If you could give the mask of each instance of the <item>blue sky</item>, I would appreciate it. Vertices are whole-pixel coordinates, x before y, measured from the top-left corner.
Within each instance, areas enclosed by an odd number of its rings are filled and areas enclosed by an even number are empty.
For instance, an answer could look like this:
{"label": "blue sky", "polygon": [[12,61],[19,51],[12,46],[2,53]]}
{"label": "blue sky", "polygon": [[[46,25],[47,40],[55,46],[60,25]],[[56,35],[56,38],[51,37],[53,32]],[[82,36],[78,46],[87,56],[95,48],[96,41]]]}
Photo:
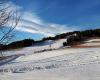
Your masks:
{"label": "blue sky", "polygon": [[[42,38],[43,37],[50,36],[54,36],[54,35],[66,32],[77,30],[83,30],[87,29],[100,28],[100,0],[10,0],[9,4],[11,4],[20,12],[22,16],[21,21],[19,24],[17,29],[15,30],[19,32],[19,35],[15,38],[19,37],[19,39],[29,38],[38,39]],[[23,35],[20,34],[22,33]]]}

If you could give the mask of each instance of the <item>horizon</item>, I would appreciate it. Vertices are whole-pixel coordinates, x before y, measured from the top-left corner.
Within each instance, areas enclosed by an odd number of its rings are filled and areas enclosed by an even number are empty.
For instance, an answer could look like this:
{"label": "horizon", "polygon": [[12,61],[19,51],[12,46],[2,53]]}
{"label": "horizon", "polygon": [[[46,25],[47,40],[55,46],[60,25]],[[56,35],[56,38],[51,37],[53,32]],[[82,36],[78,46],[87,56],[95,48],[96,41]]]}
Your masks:
{"label": "horizon", "polygon": [[45,37],[54,36],[63,33],[75,31],[78,31],[92,29],[100,28],[100,19],[99,21],[100,15],[100,9],[99,11],[100,5],[100,1],[98,0],[83,0],[85,1],[81,0],[16,0],[9,0],[9,3],[8,1],[7,5],[11,5],[11,8],[18,11],[21,16],[21,19],[19,23],[15,29],[16,38],[13,39],[16,40],[21,40],[29,38],[36,40],[39,40]]}
{"label": "horizon", "polygon": [[[92,30],[96,30],[100,28],[95,28],[97,29],[92,29],[80,30],[73,31],[61,33],[62,34],[58,34],[54,36],[49,36],[38,39],[34,40],[36,39],[30,38],[26,38],[18,40],[17,40],[10,42],[10,43],[18,41],[21,41],[26,39],[30,39],[36,41],[41,41],[43,38],[54,37],[58,35],[64,34],[72,32],[73,34],[73,32],[82,31]],[[8,44],[9,44],[9,43],[8,42]]]}

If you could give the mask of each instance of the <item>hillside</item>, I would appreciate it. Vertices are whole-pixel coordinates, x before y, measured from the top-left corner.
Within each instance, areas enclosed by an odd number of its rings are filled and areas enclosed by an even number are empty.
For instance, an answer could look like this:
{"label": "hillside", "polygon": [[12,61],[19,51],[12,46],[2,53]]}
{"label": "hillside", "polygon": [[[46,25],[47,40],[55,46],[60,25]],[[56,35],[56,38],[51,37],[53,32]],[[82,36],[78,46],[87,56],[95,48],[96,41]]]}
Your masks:
{"label": "hillside", "polygon": [[[100,80],[100,77],[96,77],[100,74],[99,66],[100,68],[100,40],[99,36],[86,37],[81,37],[81,40],[76,33],[74,33],[66,38],[56,39],[54,40],[49,38],[41,40],[42,41],[36,41],[36,42],[33,40],[28,39],[11,43],[10,45],[13,44],[13,45],[19,43],[18,46],[20,45],[20,41],[21,43],[21,44],[20,48],[11,49],[3,52],[3,56],[5,56],[3,60],[0,60],[0,78],[3,80],[14,80],[12,79],[21,80],[48,80],[74,80],[89,80],[93,79],[96,80]],[[73,42],[75,43],[75,45],[71,44],[72,45],[64,45],[64,42],[67,42],[68,40]],[[32,45],[30,42],[30,45],[28,44],[29,42],[30,41],[32,41]],[[22,45],[23,43],[24,41],[24,46]],[[78,39],[78,43],[77,41]],[[25,44],[26,42],[27,44]],[[77,43],[79,44],[76,44]]]}
{"label": "hillside", "polygon": [[[96,29],[92,30],[78,31],[70,32],[57,35],[54,37],[47,37],[42,39],[38,41],[36,41],[32,39],[27,39],[19,41],[17,41],[7,44],[9,45],[4,45],[2,49],[13,49],[26,47],[31,46],[35,46],[38,45],[36,46],[45,45],[49,45],[56,41],[60,39],[66,39],[67,40],[68,39],[66,46],[70,46],[75,45],[78,43],[78,44],[84,42],[84,41],[89,39],[92,38],[99,38],[100,36],[100,29]],[[72,36],[76,34],[78,36]],[[67,41],[62,41],[65,42]],[[50,42],[51,41],[53,42]],[[63,46],[63,43],[62,44]]]}
{"label": "hillside", "polygon": [[[15,79],[20,80],[55,80],[90,80],[100,80],[99,73],[100,75],[100,68],[99,70],[100,64],[100,47],[77,48],[61,48],[62,45],[61,45],[64,40],[63,38],[52,43],[51,48],[57,48],[54,50],[48,51],[36,53],[34,53],[35,50],[39,50],[47,48],[47,49],[50,48],[47,44],[51,43],[47,41],[46,40],[45,44],[41,44],[41,45],[37,47],[38,46],[33,46],[20,49],[4,52],[4,55],[6,56],[17,55],[21,55],[15,59],[14,60],[9,62],[4,65],[1,65],[0,68],[0,78],[3,80],[11,80]],[[93,45],[92,42],[96,42],[100,43],[100,39],[91,39],[84,42],[87,42],[83,45],[87,45],[87,43]],[[53,45],[55,46],[52,46]]]}

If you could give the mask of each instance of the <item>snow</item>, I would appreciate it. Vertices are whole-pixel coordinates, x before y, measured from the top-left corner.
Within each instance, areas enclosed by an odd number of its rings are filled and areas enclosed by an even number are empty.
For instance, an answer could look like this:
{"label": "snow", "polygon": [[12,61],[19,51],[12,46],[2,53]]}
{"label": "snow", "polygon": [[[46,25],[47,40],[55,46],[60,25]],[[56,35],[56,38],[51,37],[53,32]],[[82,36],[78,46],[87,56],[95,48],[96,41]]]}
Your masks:
{"label": "snow", "polygon": [[84,45],[89,46],[100,46],[100,43],[95,43],[97,42],[89,43],[91,42],[83,44],[82,45],[86,46]]}
{"label": "snow", "polygon": [[87,43],[81,45],[88,46],[100,46],[100,39],[91,39],[87,41],[84,41]]}
{"label": "snow", "polygon": [[47,48],[48,45],[41,45],[39,49],[38,48],[37,46],[29,47],[18,50],[5,52],[5,55],[23,54],[25,55],[22,55],[18,58],[4,65],[0,66],[0,80],[100,80],[100,49],[99,47],[93,48],[60,48],[62,47],[62,43],[66,40],[62,39],[64,40],[55,41],[51,46],[51,48],[57,48],[56,50],[48,51],[34,54],[34,50],[41,50]]}
{"label": "snow", "polygon": [[85,41],[88,42],[96,42],[100,41],[99,37],[98,39],[92,39]]}
{"label": "snow", "polygon": [[61,40],[51,41],[53,42],[47,41],[46,41],[40,45],[33,46],[20,49],[12,51],[7,51],[3,53],[5,56],[13,55],[22,54],[26,55],[33,54],[35,53],[33,52],[40,51],[46,49],[50,49],[50,43],[51,45],[51,49],[58,49],[62,47],[63,46],[63,42],[67,41],[65,40],[67,39],[59,39]]}

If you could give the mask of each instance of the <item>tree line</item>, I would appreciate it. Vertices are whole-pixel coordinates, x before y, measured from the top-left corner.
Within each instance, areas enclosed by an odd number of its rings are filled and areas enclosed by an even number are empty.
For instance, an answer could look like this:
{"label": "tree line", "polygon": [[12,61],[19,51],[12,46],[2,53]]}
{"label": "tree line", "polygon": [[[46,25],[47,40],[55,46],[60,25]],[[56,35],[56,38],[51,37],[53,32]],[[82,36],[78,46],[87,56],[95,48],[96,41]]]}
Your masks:
{"label": "tree line", "polygon": [[56,40],[66,38],[71,35],[76,34],[77,34],[77,37],[82,38],[96,37],[100,37],[100,29],[91,29],[91,30],[77,31],[69,32],[57,35],[54,37],[47,37],[42,39],[42,41],[49,40]]}
{"label": "tree line", "polygon": [[3,48],[1,49],[5,50],[10,49],[14,49],[18,48],[27,47],[33,45],[35,41],[32,39],[23,39],[25,40],[15,41],[14,42],[7,44],[9,45],[3,45],[2,43]]}
{"label": "tree line", "polygon": [[68,46],[75,45],[81,43],[82,43],[86,40],[90,38],[100,37],[100,29],[91,29],[91,30],[77,31],[70,32],[57,35],[55,37],[51,37],[43,38],[42,41],[51,40],[56,40],[66,38],[66,42],[63,42],[63,46]]}

